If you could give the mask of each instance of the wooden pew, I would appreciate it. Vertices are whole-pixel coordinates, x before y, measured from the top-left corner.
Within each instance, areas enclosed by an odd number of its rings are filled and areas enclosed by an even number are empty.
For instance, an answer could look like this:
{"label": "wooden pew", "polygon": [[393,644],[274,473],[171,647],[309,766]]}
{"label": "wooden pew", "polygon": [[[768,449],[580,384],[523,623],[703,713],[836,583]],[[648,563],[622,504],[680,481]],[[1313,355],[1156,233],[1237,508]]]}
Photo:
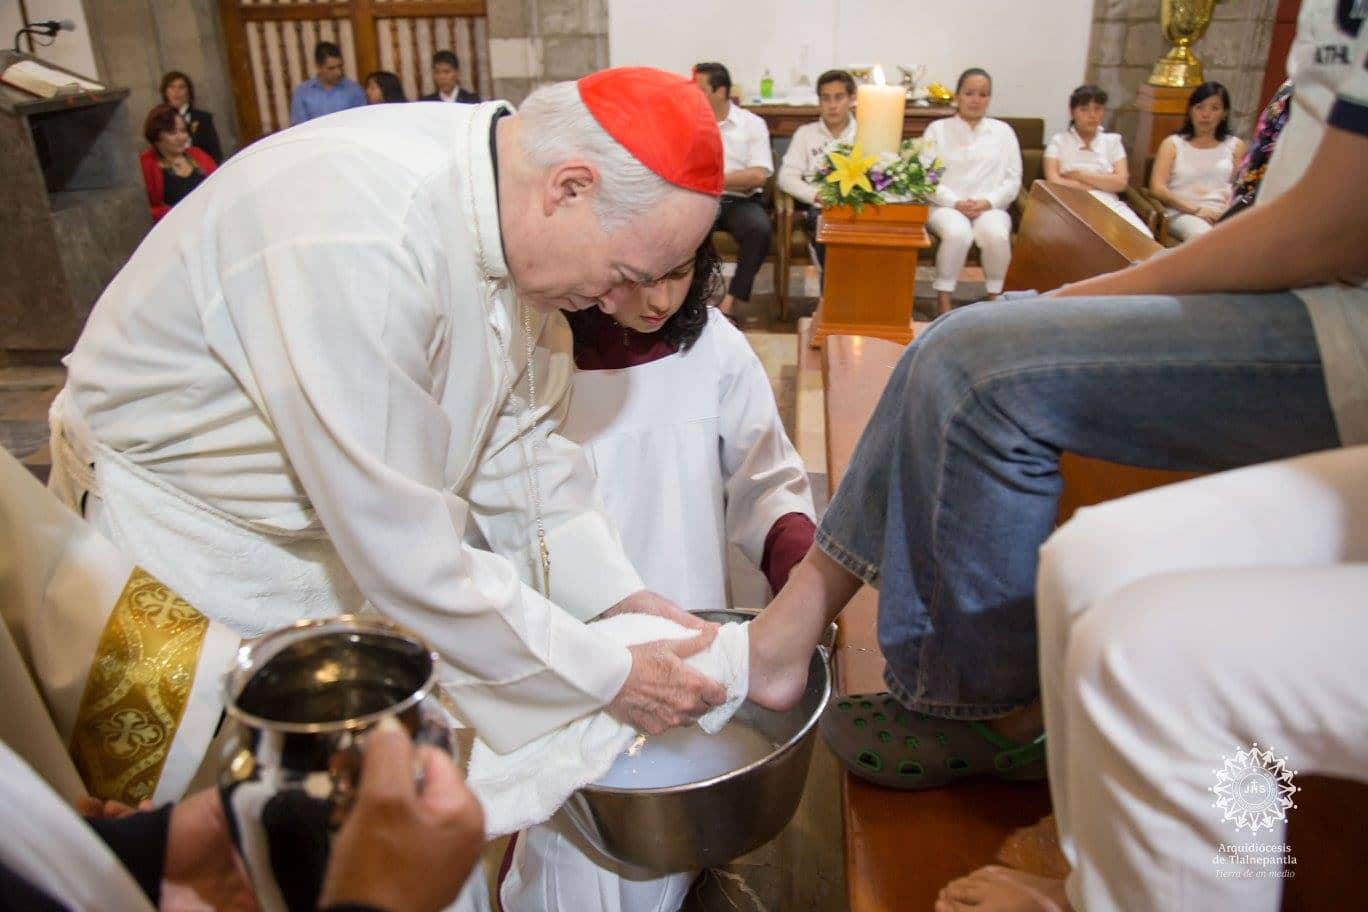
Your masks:
{"label": "wooden pew", "polygon": [[[890,791],[844,773],[842,795],[847,895],[851,912],[895,912],[930,909],[941,886],[991,860],[1011,831],[1029,826],[1049,812],[1048,790],[1043,783],[1004,783],[985,780],[950,788],[913,792]],[[832,491],[838,486],[859,437],[903,347],[881,339],[851,336],[832,336],[827,338],[822,357],[826,404],[827,467]],[[838,620],[836,671],[838,691],[842,694],[885,690],[882,678],[884,662],[876,637],[877,592],[864,586]]]}
{"label": "wooden pew", "polygon": [[1068,283],[1117,270],[1147,258],[1163,248],[1155,241],[1144,235],[1090,194],[1078,188],[1037,180],[1031,186],[1005,284],[1007,290],[1051,290]]}

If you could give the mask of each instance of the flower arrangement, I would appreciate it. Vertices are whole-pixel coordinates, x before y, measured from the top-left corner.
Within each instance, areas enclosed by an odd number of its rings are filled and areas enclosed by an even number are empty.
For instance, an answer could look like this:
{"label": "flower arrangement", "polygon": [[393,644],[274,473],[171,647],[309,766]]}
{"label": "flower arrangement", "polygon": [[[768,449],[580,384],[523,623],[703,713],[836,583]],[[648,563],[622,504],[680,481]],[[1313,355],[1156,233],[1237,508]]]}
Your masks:
{"label": "flower arrangement", "polygon": [[864,155],[858,143],[837,142],[829,146],[820,165],[809,181],[818,187],[817,198],[824,208],[848,205],[858,213],[866,204],[907,203],[926,203],[934,193],[945,167],[932,148],[920,139],[906,139],[901,143],[898,153],[884,153],[877,155]]}

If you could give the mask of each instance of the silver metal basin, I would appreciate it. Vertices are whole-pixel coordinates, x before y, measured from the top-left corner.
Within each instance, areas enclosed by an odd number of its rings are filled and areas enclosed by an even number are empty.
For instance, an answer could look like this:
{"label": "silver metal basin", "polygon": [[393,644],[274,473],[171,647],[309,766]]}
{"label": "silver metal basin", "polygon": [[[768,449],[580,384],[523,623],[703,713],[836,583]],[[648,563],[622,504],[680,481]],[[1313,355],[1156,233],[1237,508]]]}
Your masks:
{"label": "silver metal basin", "polygon": [[[803,794],[817,723],[832,693],[828,646],[819,646],[810,660],[807,688],[797,705],[787,712],[774,712],[746,702],[729,723],[747,725],[778,747],[758,761],[715,777],[668,787],[634,789],[592,785],[579,790],[563,805],[563,813],[590,845],[621,862],[660,872],[686,871],[721,865],[751,851],[773,839],[791,820]],[[753,612],[730,610],[699,613],[707,620],[722,623],[751,620]]]}

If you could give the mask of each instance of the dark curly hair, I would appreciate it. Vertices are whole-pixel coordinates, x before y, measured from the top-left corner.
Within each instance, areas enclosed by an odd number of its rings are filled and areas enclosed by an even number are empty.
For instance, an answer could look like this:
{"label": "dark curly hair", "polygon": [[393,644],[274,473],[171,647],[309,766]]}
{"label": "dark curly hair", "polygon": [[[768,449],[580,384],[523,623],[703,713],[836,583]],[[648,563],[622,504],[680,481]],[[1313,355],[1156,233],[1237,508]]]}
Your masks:
{"label": "dark curly hair", "polygon": [[155,146],[162,134],[174,132],[178,121],[184,121],[179,111],[167,104],[163,103],[155,106],[149,111],[144,122],[143,136],[150,145]]}
{"label": "dark curly hair", "polygon": [[[697,249],[693,265],[693,274],[682,305],[663,325],[656,335],[680,351],[685,351],[697,341],[707,324],[709,304],[718,294],[721,289],[720,257],[708,237]],[[587,333],[590,311],[575,311],[565,315],[573,333],[577,338]]]}

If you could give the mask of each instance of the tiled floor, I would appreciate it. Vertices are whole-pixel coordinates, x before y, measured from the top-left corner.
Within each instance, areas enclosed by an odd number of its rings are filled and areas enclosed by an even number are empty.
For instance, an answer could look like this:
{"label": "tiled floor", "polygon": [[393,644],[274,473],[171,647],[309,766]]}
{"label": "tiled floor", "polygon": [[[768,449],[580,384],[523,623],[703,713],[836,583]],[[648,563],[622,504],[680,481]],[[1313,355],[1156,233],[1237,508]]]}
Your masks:
{"label": "tiled floor", "polygon": [[52,400],[64,381],[65,373],[62,368],[9,367],[0,369],[0,444],[33,470],[44,481],[50,461],[48,442],[47,412]]}

